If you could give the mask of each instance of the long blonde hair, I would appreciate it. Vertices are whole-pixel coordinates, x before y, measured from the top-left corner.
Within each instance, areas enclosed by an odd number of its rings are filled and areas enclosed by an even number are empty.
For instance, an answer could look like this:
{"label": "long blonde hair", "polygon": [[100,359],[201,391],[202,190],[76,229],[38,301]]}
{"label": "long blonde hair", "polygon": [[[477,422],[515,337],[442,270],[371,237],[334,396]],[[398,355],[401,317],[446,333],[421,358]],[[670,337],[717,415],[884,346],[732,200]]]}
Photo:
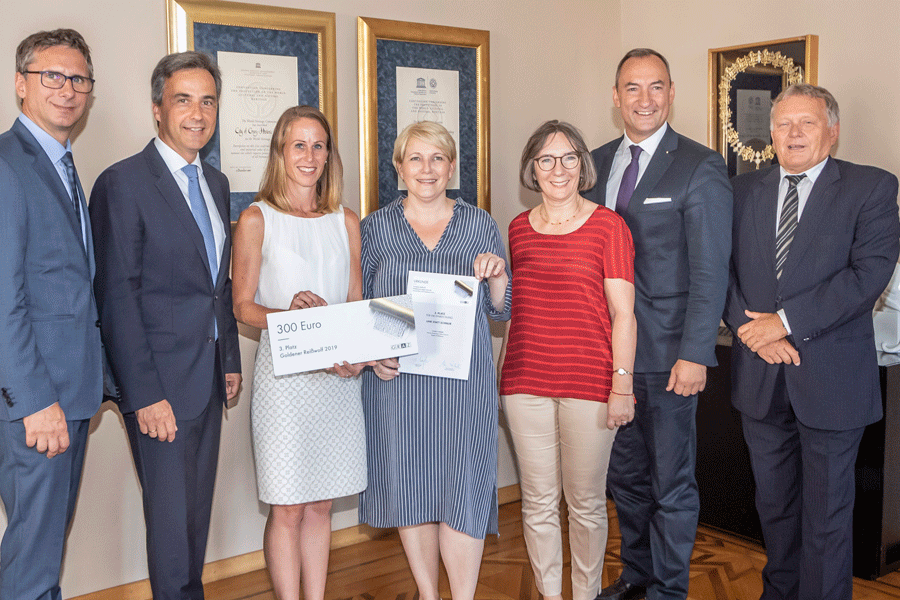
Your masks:
{"label": "long blonde hair", "polygon": [[287,195],[287,176],[284,165],[283,149],[288,130],[295,121],[304,118],[309,118],[318,121],[326,132],[328,156],[323,173],[316,185],[316,212],[331,213],[340,210],[342,195],[342,164],[331,128],[325,115],[315,107],[307,106],[296,106],[285,111],[278,120],[271,141],[268,161],[260,189],[255,198],[256,201],[262,201],[282,211],[290,212],[292,208]]}

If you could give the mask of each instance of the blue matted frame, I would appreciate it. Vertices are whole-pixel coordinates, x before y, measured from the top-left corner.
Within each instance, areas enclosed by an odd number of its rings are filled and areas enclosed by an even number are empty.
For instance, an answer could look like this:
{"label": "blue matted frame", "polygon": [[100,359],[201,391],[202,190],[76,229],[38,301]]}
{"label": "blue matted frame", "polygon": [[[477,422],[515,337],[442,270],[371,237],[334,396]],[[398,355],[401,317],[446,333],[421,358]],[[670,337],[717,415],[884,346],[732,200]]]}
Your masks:
{"label": "blue matted frame", "polygon": [[[167,0],[168,51],[198,50],[216,56],[218,51],[223,51],[291,56],[297,57],[299,103],[317,106],[328,119],[337,138],[335,32],[335,14],[331,13],[211,0]],[[219,169],[220,164],[218,123],[216,132],[201,153],[202,158]],[[231,196],[231,214],[235,219],[253,200],[255,193],[249,192],[240,193],[234,192]]]}
{"label": "blue matted frame", "polygon": [[359,17],[358,22],[360,129],[360,163],[361,211],[363,217],[398,197],[397,175],[391,160],[394,141],[398,132],[396,122],[396,66],[403,66],[457,71],[459,75],[459,149],[458,166],[461,176],[459,190],[448,190],[448,196],[457,197],[490,211],[489,31]]}

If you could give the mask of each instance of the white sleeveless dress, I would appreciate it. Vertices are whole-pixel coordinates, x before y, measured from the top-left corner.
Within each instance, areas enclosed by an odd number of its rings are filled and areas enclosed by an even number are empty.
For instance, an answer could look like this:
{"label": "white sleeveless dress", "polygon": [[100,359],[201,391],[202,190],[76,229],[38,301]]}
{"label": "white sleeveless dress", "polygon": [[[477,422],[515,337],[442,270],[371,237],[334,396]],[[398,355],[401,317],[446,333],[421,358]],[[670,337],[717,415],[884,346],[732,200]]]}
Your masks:
{"label": "white sleeveless dress", "polygon": [[[259,499],[268,504],[297,504],[355,494],[366,488],[366,463],[364,421],[360,397],[359,378],[346,379],[321,371],[276,377],[273,372],[268,330],[262,330],[256,358],[252,389],[251,420]],[[349,245],[343,209],[319,218],[300,218],[283,213],[262,202],[256,202],[264,217],[262,257],[256,301],[265,307],[287,309],[297,291],[308,290],[322,297],[329,305],[345,302],[348,294],[350,266]]]}

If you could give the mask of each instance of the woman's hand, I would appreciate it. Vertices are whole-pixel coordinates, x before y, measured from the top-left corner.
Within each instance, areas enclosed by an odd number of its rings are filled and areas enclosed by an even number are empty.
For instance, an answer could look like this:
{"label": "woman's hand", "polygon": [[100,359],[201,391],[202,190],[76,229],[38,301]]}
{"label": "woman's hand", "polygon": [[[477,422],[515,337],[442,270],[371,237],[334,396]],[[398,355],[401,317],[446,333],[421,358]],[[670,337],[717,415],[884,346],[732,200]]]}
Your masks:
{"label": "woman's hand", "polygon": [[492,253],[482,253],[475,258],[474,265],[474,275],[479,281],[485,279],[491,279],[506,275],[505,267],[506,263],[504,259]]}
{"label": "woman's hand", "polygon": [[296,293],[293,297],[289,310],[303,309],[323,306],[327,306],[327,302],[317,295],[307,290]]}
{"label": "woman's hand", "polygon": [[385,381],[389,381],[399,375],[399,358],[388,358],[376,361],[375,360],[374,369],[375,374],[381,379]]}
{"label": "woman's hand", "polygon": [[634,396],[631,394],[625,395],[616,393],[611,391],[608,400],[607,406],[608,410],[607,415],[608,416],[606,425],[608,429],[613,430],[620,426],[628,425],[634,418]]}
{"label": "woman's hand", "polygon": [[375,366],[376,361],[372,361],[350,364],[346,361],[343,361],[343,364],[334,363],[333,367],[325,369],[328,373],[336,375],[343,378],[350,378],[358,376],[361,371],[367,366]]}

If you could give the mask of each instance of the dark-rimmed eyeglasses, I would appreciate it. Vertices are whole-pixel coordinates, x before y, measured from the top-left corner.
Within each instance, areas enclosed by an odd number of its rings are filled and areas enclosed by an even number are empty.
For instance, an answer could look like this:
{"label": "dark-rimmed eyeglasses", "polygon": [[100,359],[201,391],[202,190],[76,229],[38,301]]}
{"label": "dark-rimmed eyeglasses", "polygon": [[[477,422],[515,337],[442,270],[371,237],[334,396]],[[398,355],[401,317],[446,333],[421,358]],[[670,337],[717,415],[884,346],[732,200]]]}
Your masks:
{"label": "dark-rimmed eyeglasses", "polygon": [[573,169],[579,165],[580,157],[578,153],[568,153],[560,157],[549,155],[543,155],[536,158],[534,160],[538,167],[543,171],[552,171],[555,167],[557,160],[560,162],[565,169]]}
{"label": "dark-rimmed eyeglasses", "polygon": [[91,78],[79,75],[69,76],[53,71],[37,71],[27,70],[22,73],[29,74],[39,74],[41,77],[41,84],[45,87],[52,89],[60,89],[64,87],[67,80],[71,80],[74,91],[81,93],[90,93],[93,88],[95,80]]}

